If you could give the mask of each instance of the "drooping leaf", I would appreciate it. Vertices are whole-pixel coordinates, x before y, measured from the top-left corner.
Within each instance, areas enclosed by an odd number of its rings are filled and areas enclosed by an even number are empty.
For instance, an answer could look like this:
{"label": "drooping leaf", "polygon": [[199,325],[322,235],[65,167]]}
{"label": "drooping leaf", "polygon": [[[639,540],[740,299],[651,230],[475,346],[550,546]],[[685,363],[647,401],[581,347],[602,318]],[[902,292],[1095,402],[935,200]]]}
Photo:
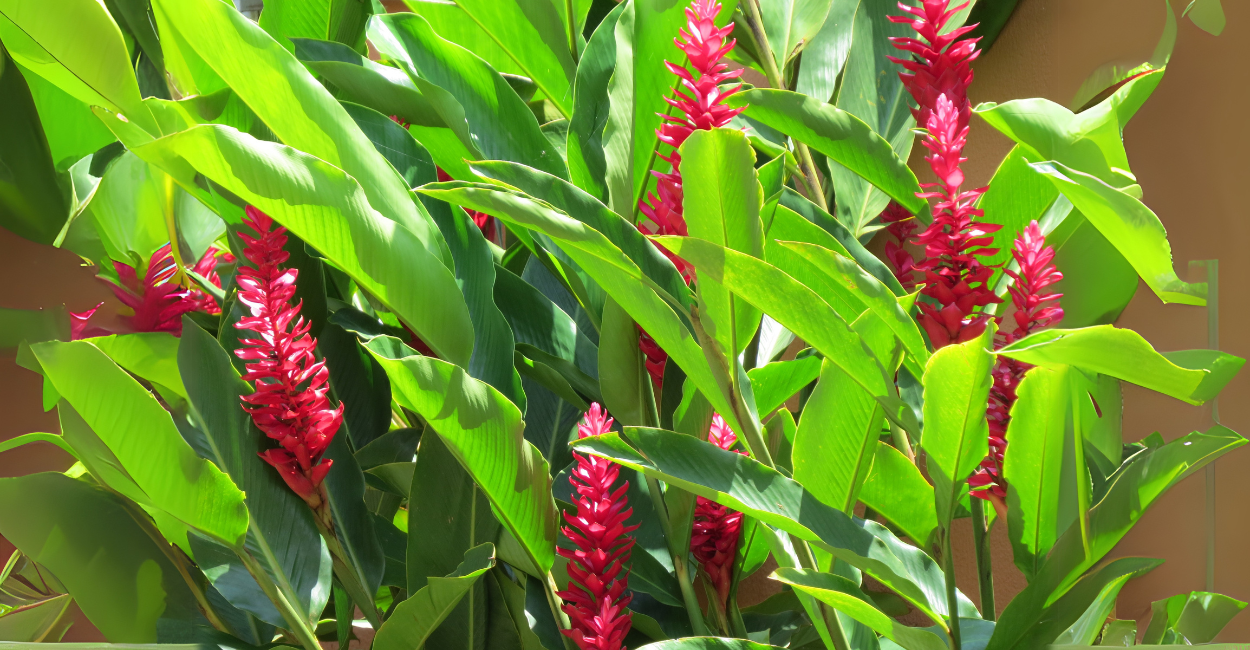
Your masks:
{"label": "drooping leaf", "polygon": [[445,577],[431,577],[427,584],[398,606],[392,615],[377,633],[374,643],[379,650],[396,650],[423,646],[425,642],[468,592],[482,575],[495,565],[495,547],[487,542],[466,552],[463,561],[455,571]]}
{"label": "drooping leaf", "polygon": [[823,573],[786,568],[780,568],[773,574],[776,579],[816,598],[822,602],[846,614],[908,650],[941,650],[947,647],[942,638],[926,630],[910,627],[893,619],[878,609],[854,583],[844,577],[829,573]]}

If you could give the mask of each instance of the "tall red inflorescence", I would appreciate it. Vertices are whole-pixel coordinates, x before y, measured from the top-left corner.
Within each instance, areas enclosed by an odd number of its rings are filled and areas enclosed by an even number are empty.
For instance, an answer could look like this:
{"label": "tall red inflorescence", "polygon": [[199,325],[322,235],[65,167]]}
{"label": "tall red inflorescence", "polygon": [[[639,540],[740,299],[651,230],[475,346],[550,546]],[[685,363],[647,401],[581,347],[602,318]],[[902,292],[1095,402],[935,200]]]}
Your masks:
{"label": "tall red inflorescence", "polygon": [[[132,313],[121,318],[126,328],[120,332],[114,332],[89,322],[103,303],[83,312],[71,313],[71,336],[74,340],[117,333],[166,332],[180,336],[182,329],[182,315],[196,311],[220,315],[221,310],[215,299],[197,287],[186,288],[176,280],[178,271],[170,243],[153,252],[142,279],[139,278],[137,269],[121,262],[112,262],[121,285],[108,283],[115,296]],[[216,271],[217,264],[234,262],[233,255],[210,246],[192,269],[220,288],[222,283]]]}
{"label": "tall red inflorescence", "polygon": [[[726,605],[732,580],[732,569],[736,555],[743,514],[703,497],[697,497],[691,545],[691,550],[720,598],[722,607]],[[707,441],[725,450],[731,450],[737,441],[736,434],[719,414],[714,414]],[[736,453],[744,453],[740,449]]]}
{"label": "tall red inflorescence", "polygon": [[902,4],[898,7],[911,16],[891,16],[890,21],[910,24],[921,38],[890,38],[897,48],[914,55],[918,60],[889,57],[909,71],[899,75],[919,106],[912,110],[918,124],[927,130],[922,143],[931,152],[926,158],[939,182],[922,186],[928,191],[917,196],[935,200],[933,221],[914,241],[925,247],[925,257],[914,265],[924,276],[922,293],[934,302],[920,302],[922,324],[935,348],[965,342],[982,334],[991,316],[983,311],[986,306],[1001,301],[987,285],[993,270],[978,259],[995,255],[998,249],[986,248],[1000,226],[976,221],[984,213],[973,205],[986,189],[963,190],[962,152],[967,138],[971,110],[966,91],[974,76],[970,64],[977,56],[976,39],[960,39],[974,26],[966,26],[941,34],[953,15],[966,5],[948,8],[948,0],[924,0],[921,8]]}
{"label": "tall red inflorescence", "polygon": [[314,355],[316,340],[309,335],[310,324],[299,315],[302,304],[291,305],[299,270],[282,268],[290,255],[282,249],[287,240],[285,227],[276,226],[269,216],[249,205],[244,221],[257,235],[239,234],[246,246],[243,254],[253,266],[241,265],[236,275],[240,302],[248,307],[251,315],[237,321],[235,328],[252,332],[256,338],[241,338],[237,356],[247,362],[244,380],[255,383],[256,392],[242,397],[244,409],[250,413],[258,428],[280,445],[259,455],[277,470],[289,487],[311,507],[328,529],[330,518],[323,481],[333,462],[322,456],[342,423],[343,405],[332,408],[327,397],[329,370]]}
{"label": "tall red inflorescence", "polygon": [[[722,90],[720,85],[738,78],[744,70],[729,71],[724,58],[735,46],[737,40],[727,40],[733,29],[732,23],[723,28],[717,28],[714,22],[722,7],[718,0],[694,0],[686,10],[687,25],[673,41],[688,59],[690,69],[665,61],[667,68],[680,79],[680,88],[675,91],[676,98],[664,98],[675,110],[674,115],[662,115],[664,122],[656,132],[660,141],[673,149],[658,156],[672,165],[669,172],[652,171],[657,180],[656,190],[639,202],[639,209],[651,223],[639,222],[638,227],[644,234],[686,236],[688,232],[683,213],[683,193],[679,148],[695,130],[708,130],[725,126],[744,109],[725,106],[725,100],[740,90],[741,85]],[[646,364],[657,394],[661,388],[667,355],[646,332],[640,330],[640,347],[647,359]],[[658,248],[673,262],[688,284],[695,280],[694,267],[663,247]]]}
{"label": "tall red inflorescence", "polygon": [[[613,490],[620,468],[609,460],[573,452],[576,465],[569,479],[577,495],[577,512],[575,516],[565,513],[566,525],[561,532],[575,545],[575,549],[556,548],[559,554],[568,559],[569,588],[556,594],[565,601],[562,608],[570,619],[571,629],[562,631],[582,650],[622,650],[624,639],[631,627],[631,616],[627,608],[632,596],[627,591],[628,571],[626,567],[635,540],[629,535],[638,526],[627,526],[626,522],[632,513],[626,497],[628,481]],[[594,402],[578,427],[579,438],[608,433],[614,420]]]}
{"label": "tall red inflorescence", "polygon": [[[1013,310],[1003,318],[995,346],[1000,348],[1021,339],[1038,330],[1058,323],[1064,315],[1058,301],[1062,294],[1048,293],[1046,289],[1063,278],[1052,263],[1055,250],[1046,244],[1037,221],[1032,221],[1014,242],[1013,257],[1018,267],[1018,271],[1004,270],[1015,281],[1010,290]],[[970,479],[971,494],[980,498],[1005,498],[1007,485],[1002,472],[1007,441],[1005,437],[1010,419],[1010,410],[1016,400],[1016,390],[1026,371],[1033,366],[1026,363],[1000,356],[993,372],[994,383],[990,393],[987,412],[990,452]]]}

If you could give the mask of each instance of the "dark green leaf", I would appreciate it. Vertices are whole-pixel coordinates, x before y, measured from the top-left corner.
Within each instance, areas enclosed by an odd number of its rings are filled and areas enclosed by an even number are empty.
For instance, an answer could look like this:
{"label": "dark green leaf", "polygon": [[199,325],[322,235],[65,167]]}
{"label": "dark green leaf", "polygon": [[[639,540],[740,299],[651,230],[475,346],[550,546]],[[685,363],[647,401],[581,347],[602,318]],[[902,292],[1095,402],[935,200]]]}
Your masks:
{"label": "dark green leaf", "polygon": [[373,644],[380,650],[396,650],[422,646],[485,572],[495,565],[495,550],[492,544],[486,543],[471,549],[465,553],[463,562],[451,573],[444,577],[432,576],[428,582],[400,605],[378,632]]}
{"label": "dark green leaf", "polygon": [[[0,136],[6,144],[0,152],[0,224],[7,230],[38,243],[53,244],[70,214],[74,198],[69,174],[58,173],[31,91],[21,71],[7,52],[0,48],[0,92],[6,99],[0,109]],[[0,26],[6,46],[13,48],[6,30]],[[8,20],[0,16],[0,24]]]}
{"label": "dark green leaf", "polygon": [[616,64],[616,25],[627,4],[621,3],[614,6],[590,38],[578,64],[573,102],[574,111],[570,120],[566,151],[571,181],[605,205],[609,200],[606,176],[606,160],[604,150],[604,132],[608,119],[610,108],[608,89]]}

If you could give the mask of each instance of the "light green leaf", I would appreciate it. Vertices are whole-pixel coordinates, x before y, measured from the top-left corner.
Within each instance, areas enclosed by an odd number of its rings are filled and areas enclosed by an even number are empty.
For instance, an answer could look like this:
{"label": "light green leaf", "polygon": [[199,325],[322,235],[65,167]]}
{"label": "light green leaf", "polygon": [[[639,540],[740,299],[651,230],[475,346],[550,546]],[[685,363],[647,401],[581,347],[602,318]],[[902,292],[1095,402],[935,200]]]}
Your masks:
{"label": "light green leaf", "polygon": [[[1054,641],[1054,645],[1092,645],[1102,631],[1105,622],[1114,612],[1119,594],[1128,581],[1146,571],[1138,573],[1125,573],[1114,577],[1104,585],[1077,620]],[[1066,616],[1070,616],[1070,612],[1064,612]]]}
{"label": "light green leaf", "polygon": [[[68,169],[71,165],[117,139],[92,113],[88,105],[51,82],[30,70],[22,70],[20,64],[15,64],[22,74],[30,90],[53,160],[58,170]],[[5,92],[8,97],[18,97],[10,92]]]}
{"label": "light green leaf", "polygon": [[710,637],[691,637],[679,639],[663,641],[642,646],[638,650],[779,650],[776,646],[760,644],[747,640],[730,638]]}
{"label": "light green leaf", "polygon": [[394,396],[398,403],[423,417],[441,438],[487,496],[499,520],[521,543],[530,561],[543,572],[550,570],[554,558],[557,512],[550,490],[551,480],[547,463],[539,451],[523,438],[523,424],[520,411],[495,389],[468,376],[463,369],[433,358],[416,356],[394,359],[379,353],[379,337],[368,345],[390,378]]}
{"label": "light green leaf", "polygon": [[960,501],[968,490],[966,480],[988,452],[986,410],[989,390],[992,383],[991,372],[995,358],[990,350],[994,329],[988,326],[984,335],[966,343],[949,345],[939,350],[931,357],[924,374],[924,428],[920,444],[928,457],[928,470],[935,486],[935,502],[939,525],[948,530]]}
{"label": "light green leaf", "polygon": [[[0,152],[0,225],[18,235],[39,243],[53,244],[76,204],[71,178],[68,174],[58,173],[53,155],[59,152],[50,150],[42,122],[47,121],[48,127],[56,131],[55,115],[41,116],[38,112],[31,91],[36,85],[29,88],[21,70],[6,53],[0,52],[0,91],[6,99],[0,107],[0,136],[6,144]],[[7,45],[10,39],[0,30]],[[0,15],[0,27],[6,21]],[[33,79],[40,79],[35,75],[27,73]]]}
{"label": "light green leaf", "polygon": [[780,567],[773,575],[774,579],[812,596],[841,612],[846,614],[908,650],[945,650],[946,645],[942,637],[922,629],[910,627],[893,619],[877,608],[855,584],[846,578],[833,574]]}
{"label": "light green leaf", "polygon": [[[25,366],[41,372],[94,436],[116,464],[114,471],[125,477],[120,485],[110,485],[132,499],[166,512],[182,522],[232,547],[241,545],[248,521],[242,494],[229,478],[210,462],[199,458],[178,433],[169,413],[163,409],[153,396],[94,346],[86,342],[44,342],[23,349]],[[77,449],[82,449],[76,439],[66,438]]]}
{"label": "light green leaf", "polygon": [[[1192,592],[1183,599],[1183,606],[1177,619],[1170,627],[1192,644],[1204,644],[1213,641],[1217,635],[1230,622],[1232,618],[1246,608],[1247,603],[1221,594],[1205,592]],[[1171,607],[1169,607],[1169,623],[1171,616]],[[1151,628],[1154,622],[1152,618]]]}
{"label": "light green leaf", "polygon": [[852,513],[860,490],[871,470],[884,417],[881,405],[832,361],[827,357],[822,364],[819,382],[805,404],[794,441],[793,458],[793,477],[822,502],[844,512]]}
{"label": "light green leaf", "polygon": [[1105,183],[1093,176],[1076,171],[1057,162],[1052,161],[1030,165],[1035,169],[1044,174],[1119,251],[1133,266],[1158,297],[1166,303],[1206,305],[1206,283],[1188,283],[1179,279],[1172,265],[1172,254],[1166,231],[1157,216],[1138,199]]}
{"label": "light green leaf", "polygon": [[778,1],[761,3],[759,9],[772,53],[778,68],[782,70],[798,48],[807,43],[821,28],[830,9],[831,0],[776,0]]}
{"label": "light green leaf", "polygon": [[463,561],[455,571],[446,577],[431,577],[427,584],[398,606],[386,623],[378,630],[374,645],[380,650],[397,650],[421,647],[442,621],[446,618],[482,575],[495,565],[495,549],[493,544],[486,543],[466,551]]}
{"label": "light green leaf", "polygon": [[258,24],[284,47],[291,49],[290,44],[297,38],[313,38],[341,42],[358,51],[367,53],[364,41],[364,29],[368,19],[373,12],[373,4],[358,0],[272,0],[264,5]]}
{"label": "light green leaf", "polygon": [[[1028,158],[1030,148],[1026,145],[1015,145],[999,165],[977,207],[984,211],[983,221],[1004,226],[993,234],[993,242],[989,247],[998,249],[993,256],[981,258],[986,265],[1002,265],[1012,260],[1013,241],[1033,219],[1041,222],[1044,234],[1050,236],[1057,224],[1047,223],[1046,216],[1060,195],[1058,189],[1030,166]],[[986,284],[990,287],[995,287],[1001,274],[1001,269],[995,269],[993,278]],[[1058,251],[1062,243],[1051,238],[1046,241]],[[1068,267],[1064,267],[1065,279]]]}
{"label": "light green leaf", "polygon": [[599,367],[612,369],[600,376],[600,384],[605,406],[623,426],[645,426],[651,419],[651,414],[654,410],[654,397],[650,376],[645,366],[645,358],[639,349],[639,336],[633,319],[612,299],[605,303],[599,334]]}
{"label": "light green leaf", "polygon": [[884,442],[877,442],[875,461],[859,495],[860,500],[867,506],[880,513],[900,529],[921,548],[929,548],[937,529],[936,511],[934,505],[934,490],[914,464],[898,450]]}
{"label": "light green leaf", "polygon": [[178,368],[178,358],[179,338],[165,332],[149,332],[145,333],[123,334],[90,339],[88,340],[124,369],[148,381],[170,390],[185,399],[188,395]]}
{"label": "light green leaf", "polygon": [[783,224],[782,218],[783,212],[779,207],[768,235],[769,239],[814,243],[854,259],[860,266],[888,287],[897,296],[902,297],[907,295],[891,269],[879,258],[864,247],[842,223],[791,188],[784,188],[780,201],[781,206],[791,211],[802,220],[824,232],[825,237],[791,217],[788,224]]}
{"label": "light green leaf", "polygon": [[1194,24],[1205,31],[1215,36],[1219,36],[1225,27],[1226,20],[1222,5],[1220,0],[1192,0],[1183,12],[1184,16],[1189,17]]}
{"label": "light green leaf", "polygon": [[817,379],[821,372],[822,362],[816,355],[808,355],[794,360],[774,362],[746,371],[751,382],[757,408],[762,417],[766,416],[803,388]]}
{"label": "light green leaf", "polygon": [[1131,330],[1105,325],[1072,330],[1045,330],[1000,349],[998,353],[1033,365],[1053,366],[1059,364],[1071,365],[1087,372],[1108,375],[1162,393],[1191,404],[1201,404],[1217,396],[1246,361],[1238,357],[1217,351],[1186,351],[1162,354],[1156,352],[1144,338]]}
{"label": "light green leaf", "polygon": [[850,113],[794,92],[770,89],[755,89],[734,95],[726,101],[730,106],[747,106],[746,115],[806,144],[863,178],[916,215],[927,218],[930,213],[928,203],[915,195],[922,191],[914,174],[888,141],[873,131],[871,127]]}
{"label": "light green leaf", "polygon": [[803,49],[803,59],[798,72],[795,89],[800,93],[821,101],[830,102],[837,87],[838,79],[852,46],[852,29],[855,15],[861,4],[861,0],[833,0],[822,26]]}

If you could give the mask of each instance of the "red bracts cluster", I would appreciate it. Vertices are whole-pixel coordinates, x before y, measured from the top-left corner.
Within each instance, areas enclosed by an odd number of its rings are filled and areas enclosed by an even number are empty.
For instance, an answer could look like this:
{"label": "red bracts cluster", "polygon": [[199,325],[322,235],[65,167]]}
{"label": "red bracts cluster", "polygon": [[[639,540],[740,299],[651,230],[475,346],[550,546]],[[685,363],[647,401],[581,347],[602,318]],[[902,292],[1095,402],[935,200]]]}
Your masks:
{"label": "red bracts cluster", "polygon": [[894,240],[886,242],[884,250],[887,259],[891,265],[895,276],[906,291],[912,291],[916,285],[915,275],[916,260],[913,255],[903,247],[912,236],[918,227],[918,222],[906,209],[892,200],[880,216],[881,221],[886,224],[886,231]]}
{"label": "red bracts cluster", "polygon": [[[732,24],[720,29],[713,22],[723,7],[715,0],[694,0],[686,10],[687,26],[673,42],[687,56],[691,70],[667,61],[666,67],[682,81],[675,98],[664,98],[675,110],[674,115],[662,115],[664,122],[657,131],[658,139],[673,148],[670,152],[658,156],[672,165],[669,172],[652,171],[657,180],[656,190],[639,202],[639,209],[651,223],[638,223],[638,229],[646,234],[687,236],[688,232],[683,213],[683,193],[679,149],[694,130],[708,130],[725,126],[744,109],[724,106],[725,99],[738,92],[742,85],[723,90],[719,86],[739,77],[744,70],[728,71],[724,58],[736,46],[736,40],[727,40],[733,29]],[[640,347],[647,358],[647,367],[658,395],[668,355],[641,329]],[[663,247],[658,247],[673,262],[688,284],[695,280],[694,270],[691,265]]]}
{"label": "red bracts cluster", "polygon": [[[1064,314],[1057,301],[1063,294],[1047,293],[1047,288],[1063,278],[1053,264],[1054,250],[1046,244],[1037,221],[1033,221],[1014,242],[1013,255],[1019,271],[1004,270],[1015,281],[1010,290],[1013,309],[1002,321],[996,344],[1000,348],[1025,337],[1031,333],[1059,322]],[[991,390],[987,412],[990,453],[969,481],[973,495],[985,499],[993,497],[1005,498],[1007,486],[1002,474],[1004,455],[1007,444],[1005,437],[1010,419],[1010,410],[1017,398],[1016,389],[1031,365],[1001,356],[993,371],[994,384]]]}
{"label": "red bracts cluster", "polygon": [[[562,632],[573,640],[581,650],[620,650],[631,627],[631,616],[627,608],[632,596],[627,591],[627,564],[635,540],[629,535],[638,526],[627,526],[626,522],[632,513],[626,497],[628,482],[612,490],[619,473],[618,465],[602,458],[574,453],[576,465],[569,479],[577,495],[577,516],[563,514],[567,525],[561,529],[565,537],[577,547],[573,550],[557,548],[558,554],[568,559],[569,588],[556,594],[565,601],[562,608],[570,619],[571,629]],[[608,433],[614,420],[594,402],[578,427],[579,438]]]}
{"label": "red bracts cluster", "polygon": [[[692,552],[720,598],[722,607],[726,604],[732,580],[731,573],[736,555],[743,515],[711,500],[697,496],[691,545]],[[709,432],[708,441],[724,450],[731,450],[737,440],[736,435],[719,414],[715,414]]]}
{"label": "red bracts cluster", "polygon": [[935,348],[974,339],[983,332],[990,317],[982,308],[1001,301],[986,284],[993,272],[977,258],[993,256],[998,250],[986,248],[999,226],[975,221],[984,214],[973,205],[986,188],[963,191],[962,152],[966,140],[971,109],[966,90],[974,75],[970,64],[977,56],[976,39],[959,39],[973,28],[968,26],[940,34],[960,7],[948,8],[948,0],[923,0],[923,7],[898,6],[911,17],[891,16],[891,21],[911,24],[921,38],[890,38],[896,48],[915,55],[918,60],[890,58],[910,71],[899,75],[920,107],[912,110],[918,124],[928,129],[922,143],[931,152],[926,158],[938,180],[917,196],[936,200],[933,222],[914,240],[925,247],[926,257],[914,265],[924,275],[922,293],[935,303],[921,302],[921,322]]}
{"label": "red bracts cluster", "polygon": [[[112,262],[121,285],[108,283],[115,296],[132,314],[122,316],[126,328],[120,332],[114,332],[89,323],[103,303],[83,312],[71,314],[71,335],[74,340],[117,333],[151,332],[168,332],[180,337],[182,329],[182,315],[196,311],[220,315],[221,308],[212,297],[196,287],[186,288],[175,279],[178,271],[170,245],[166,244],[153,253],[141,280],[138,275],[138,270],[124,263]],[[192,269],[220,288],[222,283],[216,271],[217,264],[234,262],[233,255],[210,246]]]}
{"label": "red bracts cluster", "polygon": [[237,273],[240,302],[248,307],[251,315],[238,321],[236,328],[254,333],[255,338],[241,338],[237,356],[248,362],[243,380],[255,382],[255,392],[242,398],[257,427],[280,445],[259,455],[277,470],[288,485],[328,524],[328,511],[323,482],[333,461],[321,457],[342,423],[342,405],[332,409],[327,396],[328,369],[314,355],[316,340],[308,334],[311,325],[298,315],[302,304],[290,305],[296,286],[298,271],[281,267],[290,255],[282,249],[287,240],[284,229],[259,210],[248,206],[244,222],[257,236],[239,233],[246,246],[244,256],[253,266],[241,266]]}

